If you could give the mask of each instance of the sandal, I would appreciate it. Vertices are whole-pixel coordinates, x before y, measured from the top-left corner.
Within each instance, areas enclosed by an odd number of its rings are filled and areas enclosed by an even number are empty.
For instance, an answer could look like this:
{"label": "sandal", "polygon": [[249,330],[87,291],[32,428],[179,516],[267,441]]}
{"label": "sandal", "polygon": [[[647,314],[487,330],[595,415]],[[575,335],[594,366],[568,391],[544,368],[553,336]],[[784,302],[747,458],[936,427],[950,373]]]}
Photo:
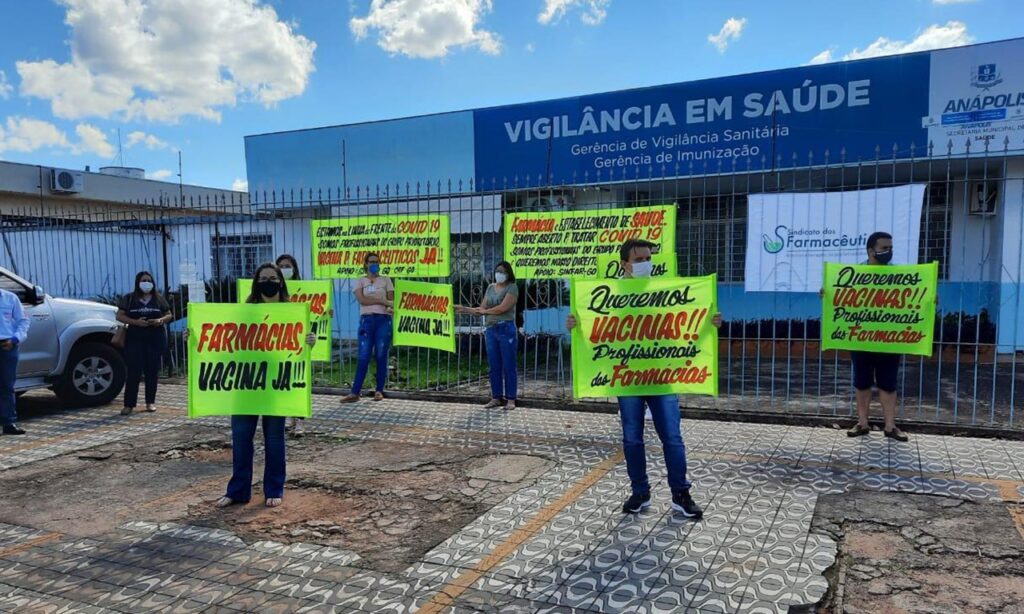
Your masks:
{"label": "sandal", "polygon": [[847,431],[847,436],[852,438],[867,435],[871,432],[870,426],[863,427],[859,425],[855,425]]}
{"label": "sandal", "polygon": [[343,404],[358,402],[360,399],[360,395],[349,394],[342,397],[339,402]]}
{"label": "sandal", "polygon": [[503,409],[506,411],[516,410],[516,401],[513,399],[507,402]]}
{"label": "sandal", "polygon": [[891,430],[883,431],[884,436],[901,442],[908,442],[910,438],[897,427],[895,427]]}
{"label": "sandal", "polygon": [[236,501],[226,496],[223,496],[217,500],[214,505],[219,508],[224,508],[241,503],[243,502]]}
{"label": "sandal", "polygon": [[484,409],[489,409],[498,407],[503,406],[503,402],[498,399],[491,399],[488,403],[483,406]]}
{"label": "sandal", "polygon": [[283,498],[277,497],[279,498],[267,498],[265,503],[266,507],[271,508],[281,506],[283,502]]}

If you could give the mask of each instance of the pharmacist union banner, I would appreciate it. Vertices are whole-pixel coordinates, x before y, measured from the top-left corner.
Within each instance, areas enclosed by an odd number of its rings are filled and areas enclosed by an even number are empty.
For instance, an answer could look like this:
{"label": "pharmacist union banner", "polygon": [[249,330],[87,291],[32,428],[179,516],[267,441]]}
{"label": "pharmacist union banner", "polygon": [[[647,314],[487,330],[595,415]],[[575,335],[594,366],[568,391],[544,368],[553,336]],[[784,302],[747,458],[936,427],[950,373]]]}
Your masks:
{"label": "pharmacist union banner", "polygon": [[888,188],[816,193],[753,194],[748,197],[748,220],[745,283],[746,292],[818,292],[821,288],[825,262],[859,264],[867,260],[866,241],[873,232],[882,231],[892,235],[894,246],[893,264],[917,264],[924,190],[923,183]]}

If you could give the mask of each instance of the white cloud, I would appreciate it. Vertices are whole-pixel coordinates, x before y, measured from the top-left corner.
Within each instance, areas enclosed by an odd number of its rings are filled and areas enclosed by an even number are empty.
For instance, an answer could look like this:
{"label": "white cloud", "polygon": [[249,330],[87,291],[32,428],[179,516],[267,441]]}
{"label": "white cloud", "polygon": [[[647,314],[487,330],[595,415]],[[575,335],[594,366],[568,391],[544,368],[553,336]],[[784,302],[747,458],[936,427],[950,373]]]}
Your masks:
{"label": "white cloud", "polygon": [[577,8],[581,8],[580,19],[583,23],[590,25],[598,25],[603,22],[607,15],[607,8],[612,0],[545,0],[544,8],[538,15],[538,22],[545,25],[556,23],[571,10]]}
{"label": "white cloud", "polygon": [[0,70],[0,100],[8,99],[13,91],[13,87],[8,83],[5,72],[2,70]]}
{"label": "white cloud", "polygon": [[428,59],[444,57],[454,48],[464,48],[475,47],[486,54],[498,54],[501,50],[501,41],[495,33],[479,28],[482,19],[492,8],[492,0],[372,0],[369,12],[365,17],[353,17],[348,24],[357,41],[365,38],[373,31],[377,32],[377,45],[389,53]]}
{"label": "white cloud", "polygon": [[950,21],[943,25],[934,24],[929,26],[912,40],[907,42],[880,37],[862,50],[857,48],[843,56],[843,60],[851,60],[876,57],[967,45],[975,40],[967,31],[967,27],[963,22],[955,21]]}
{"label": "white cloud", "polygon": [[151,172],[147,173],[146,178],[152,180],[163,181],[171,177],[174,173],[170,170],[165,169],[161,169]]}
{"label": "white cloud", "polygon": [[747,22],[746,18],[736,18],[730,17],[723,25],[718,34],[709,34],[707,38],[708,42],[715,46],[720,53],[724,53],[731,42],[739,39]]}
{"label": "white cloud", "polygon": [[303,93],[314,69],[313,56],[316,45],[279,19],[274,9],[255,0],[60,0],[67,8],[65,21],[71,29],[71,61],[62,64],[52,59],[17,62],[22,94],[50,101],[53,114],[59,118],[112,117],[172,123],[191,115],[219,122],[222,109],[249,100],[268,106]]}
{"label": "white cloud", "polygon": [[166,142],[151,134],[148,134],[142,131],[134,131],[129,134],[124,148],[131,148],[139,144],[143,144],[148,150],[176,149]]}
{"label": "white cloud", "polygon": [[45,148],[55,148],[64,149],[70,146],[66,135],[56,126],[50,122],[29,118],[13,116],[7,118],[5,123],[0,124],[0,154],[6,151],[20,152],[25,153]]}
{"label": "white cloud", "polygon": [[536,48],[535,44],[531,42],[532,43],[527,43],[525,46],[525,51],[529,53],[534,53]]}
{"label": "white cloud", "polygon": [[[880,37],[863,49],[854,49],[850,52],[843,55],[840,60],[853,60],[961,46],[972,43],[975,39],[967,31],[967,27],[964,23],[956,21],[950,21],[943,25],[933,24],[922,31],[912,40],[908,42]],[[807,64],[811,65],[828,63],[836,60],[834,52],[836,48],[832,47],[814,56]]]}
{"label": "white cloud", "polygon": [[236,178],[233,182],[231,186],[231,190],[235,191],[244,192],[248,192],[248,183],[246,179]]}
{"label": "white cloud", "polygon": [[71,151],[76,154],[92,153],[102,158],[109,159],[114,157],[115,149],[108,140],[104,132],[94,126],[85,123],[81,123],[75,126],[76,135],[78,136],[79,142],[72,146]]}
{"label": "white cloud", "polygon": [[834,49],[830,48],[824,50],[813,57],[807,64],[810,65],[816,65],[828,63],[833,61],[833,57]]}

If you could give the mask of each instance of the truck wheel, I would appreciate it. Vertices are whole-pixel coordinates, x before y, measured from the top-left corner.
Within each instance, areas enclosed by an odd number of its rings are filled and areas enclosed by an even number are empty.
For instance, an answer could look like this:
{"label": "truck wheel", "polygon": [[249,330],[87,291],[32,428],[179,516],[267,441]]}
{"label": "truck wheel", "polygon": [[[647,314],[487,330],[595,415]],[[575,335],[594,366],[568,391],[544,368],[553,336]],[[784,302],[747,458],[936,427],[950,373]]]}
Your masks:
{"label": "truck wheel", "polygon": [[111,346],[100,342],[86,342],[78,345],[73,349],[61,378],[54,384],[54,390],[59,398],[70,407],[91,407],[105,405],[113,401],[121,391],[126,379],[126,370],[124,362],[119,352]]}

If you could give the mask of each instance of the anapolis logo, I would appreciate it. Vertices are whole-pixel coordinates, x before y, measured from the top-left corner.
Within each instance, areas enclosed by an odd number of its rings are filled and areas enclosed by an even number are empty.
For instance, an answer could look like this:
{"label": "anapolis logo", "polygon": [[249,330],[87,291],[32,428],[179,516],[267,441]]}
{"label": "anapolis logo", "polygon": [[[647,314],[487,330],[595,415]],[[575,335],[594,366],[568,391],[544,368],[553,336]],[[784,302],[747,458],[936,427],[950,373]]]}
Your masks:
{"label": "anapolis logo", "polygon": [[784,249],[788,232],[788,227],[781,225],[776,227],[774,233],[776,238],[774,239],[765,234],[762,235],[763,249],[770,254],[776,254],[780,252]]}

